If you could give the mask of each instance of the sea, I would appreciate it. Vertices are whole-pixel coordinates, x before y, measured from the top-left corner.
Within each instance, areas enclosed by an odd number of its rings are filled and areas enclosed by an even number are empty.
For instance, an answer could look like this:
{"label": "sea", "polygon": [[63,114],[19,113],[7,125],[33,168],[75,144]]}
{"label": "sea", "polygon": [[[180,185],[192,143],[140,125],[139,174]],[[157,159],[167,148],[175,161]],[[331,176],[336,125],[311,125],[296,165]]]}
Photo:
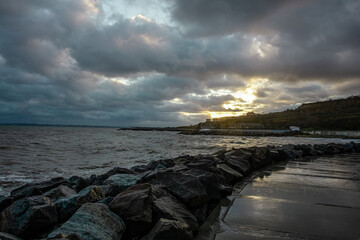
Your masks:
{"label": "sea", "polygon": [[342,143],[359,140],[332,138],[271,137],[214,136],[206,135],[184,135],[176,132],[142,131],[119,130],[115,128],[89,127],[28,126],[21,126],[1,125],[0,130],[0,194],[7,195],[13,189],[29,182],[46,180],[55,177],[70,177],[74,175],[85,177],[95,174],[101,174],[115,167],[122,167],[129,168],[136,165],[146,164],[153,160],[166,159],[186,155],[211,154],[219,150],[243,147],[292,144],[309,144]]}

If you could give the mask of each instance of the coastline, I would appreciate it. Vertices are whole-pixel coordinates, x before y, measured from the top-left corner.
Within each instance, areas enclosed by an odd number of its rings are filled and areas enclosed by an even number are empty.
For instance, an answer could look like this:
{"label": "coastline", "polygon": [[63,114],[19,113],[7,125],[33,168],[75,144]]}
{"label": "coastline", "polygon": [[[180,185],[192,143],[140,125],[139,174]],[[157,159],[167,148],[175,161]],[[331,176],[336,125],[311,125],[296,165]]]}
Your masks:
{"label": "coastline", "polygon": [[[181,235],[185,239],[193,239],[196,235],[200,226],[204,223],[220,201],[232,193],[233,186],[254,171],[278,162],[309,156],[318,156],[360,152],[360,143],[341,144],[293,145],[243,148],[217,152],[211,155],[185,156],[164,160],[153,161],[146,165],[140,165],[127,169],[118,167],[100,175],[93,175],[87,179],[78,176],[74,176],[68,179],[62,178],[55,178],[44,182],[27,184],[12,191],[10,195],[0,197],[1,214],[0,221],[1,231],[16,235],[25,239],[41,238],[54,239],[76,239],[96,239],[83,237],[87,234],[98,236],[104,236],[103,239],[127,239],[138,238],[151,239],[162,234],[169,236]],[[82,229],[88,218],[96,219],[93,228],[100,229],[95,232]],[[105,230],[118,238],[106,238]],[[117,222],[113,227],[106,226],[109,220]],[[72,228],[74,221],[78,224],[76,228]],[[38,222],[47,222],[42,227]]]}

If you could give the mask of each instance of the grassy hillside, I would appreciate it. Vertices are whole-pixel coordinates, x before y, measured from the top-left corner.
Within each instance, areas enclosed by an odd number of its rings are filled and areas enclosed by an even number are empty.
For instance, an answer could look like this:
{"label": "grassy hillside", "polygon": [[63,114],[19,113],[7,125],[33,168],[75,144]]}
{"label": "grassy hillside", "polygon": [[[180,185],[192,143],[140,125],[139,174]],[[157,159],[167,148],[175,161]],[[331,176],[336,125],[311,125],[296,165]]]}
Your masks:
{"label": "grassy hillside", "polygon": [[216,128],[228,128],[233,126],[237,126],[242,123],[256,123],[263,124],[265,129],[287,129],[293,125],[301,127],[302,129],[317,130],[360,130],[360,96],[352,97],[344,99],[332,100],[321,102],[303,104],[296,109],[266,114],[248,114],[247,116],[243,116],[230,118],[221,118],[217,123],[213,122],[212,124],[216,125]]}

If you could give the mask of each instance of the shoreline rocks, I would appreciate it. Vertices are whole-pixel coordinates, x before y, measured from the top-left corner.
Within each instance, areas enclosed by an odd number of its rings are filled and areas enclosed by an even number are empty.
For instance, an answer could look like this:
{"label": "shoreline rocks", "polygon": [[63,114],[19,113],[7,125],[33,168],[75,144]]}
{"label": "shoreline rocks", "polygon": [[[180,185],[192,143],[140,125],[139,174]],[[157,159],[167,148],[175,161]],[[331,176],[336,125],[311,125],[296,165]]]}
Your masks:
{"label": "shoreline rocks", "polygon": [[129,169],[117,167],[101,175],[93,175],[87,179],[78,176],[74,176],[68,179],[56,178],[38,183],[30,183],[13,190],[9,196],[0,196],[0,238],[9,239],[84,239],[144,239],[193,239],[202,223],[206,220],[220,200],[232,193],[232,187],[244,177],[254,171],[276,162],[283,161],[289,161],[303,157],[329,155],[349,153],[360,153],[360,143],[351,143],[342,144],[291,145],[244,148],[220,151],[211,155],[183,156],[172,159],[153,161],[146,165],[135,166]]}

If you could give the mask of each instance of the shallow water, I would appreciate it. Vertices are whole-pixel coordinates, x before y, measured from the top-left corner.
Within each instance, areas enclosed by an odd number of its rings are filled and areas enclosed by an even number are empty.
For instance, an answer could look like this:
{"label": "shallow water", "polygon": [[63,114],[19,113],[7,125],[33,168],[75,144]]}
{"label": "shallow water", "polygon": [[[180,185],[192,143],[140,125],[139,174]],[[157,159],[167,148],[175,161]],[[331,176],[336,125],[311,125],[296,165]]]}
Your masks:
{"label": "shallow water", "polygon": [[224,148],[276,145],[305,143],[310,144],[335,142],[342,143],[352,141],[335,138],[324,139],[320,138],[274,137],[213,136],[205,135],[182,135],[175,132],[135,131],[122,131],[112,128],[64,127],[4,126],[0,126],[0,193],[7,193],[13,188],[25,183],[37,180],[42,180],[57,176],[69,177],[75,175],[87,177],[94,173],[103,173],[116,166],[125,167],[148,163],[148,161],[176,157],[182,155],[210,154]]}

